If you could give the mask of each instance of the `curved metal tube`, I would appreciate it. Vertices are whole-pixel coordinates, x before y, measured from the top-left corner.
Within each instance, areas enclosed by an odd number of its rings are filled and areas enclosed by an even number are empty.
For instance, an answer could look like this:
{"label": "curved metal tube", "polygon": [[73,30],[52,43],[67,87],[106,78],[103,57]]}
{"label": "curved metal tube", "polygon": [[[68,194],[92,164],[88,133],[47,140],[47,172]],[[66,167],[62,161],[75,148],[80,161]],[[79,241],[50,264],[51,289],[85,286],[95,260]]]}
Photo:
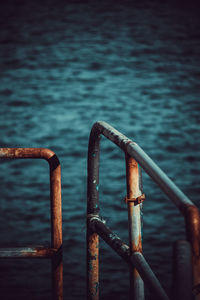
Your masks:
{"label": "curved metal tube", "polygon": [[[98,140],[100,135],[102,134],[114,143],[119,147],[126,153],[127,153],[136,160],[145,171],[158,185],[171,200],[173,200],[180,210],[182,210],[182,206],[187,205],[194,205],[190,199],[177,187],[174,183],[153,161],[142,149],[141,147],[121,133],[105,122],[98,121],[94,124],[91,131],[90,140],[94,140],[93,141],[95,145],[95,140]],[[92,147],[92,142],[91,145]]]}
{"label": "curved metal tube", "polygon": [[50,191],[51,213],[51,246],[53,249],[57,249],[57,255],[52,256],[52,272],[53,294],[53,299],[58,300],[63,299],[63,275],[62,252],[62,218],[61,195],[61,168],[60,163],[55,153],[49,149],[43,148],[0,148],[0,158],[11,159],[24,159],[28,158],[37,159],[43,159],[47,160],[49,164],[50,174]]}
{"label": "curved metal tube", "polygon": [[[191,244],[193,256],[193,264],[194,284],[199,286],[200,280],[200,217],[198,209],[193,203],[174,183],[153,161],[142,149],[141,147],[134,142],[105,122],[99,121],[92,126],[89,140],[88,159],[88,183],[87,206],[87,211],[88,215],[98,215],[99,211],[99,197],[98,193],[99,181],[99,157],[100,151],[99,147],[101,134],[110,140],[124,151],[134,158],[152,179],[175,204],[184,216],[188,238]],[[94,238],[96,241],[96,246],[98,243],[98,235],[95,233],[89,233],[88,238]],[[88,257],[92,255],[88,250]],[[96,275],[96,280],[98,283],[98,276]],[[194,299],[200,299],[199,295]],[[94,255],[98,255],[97,251]]]}

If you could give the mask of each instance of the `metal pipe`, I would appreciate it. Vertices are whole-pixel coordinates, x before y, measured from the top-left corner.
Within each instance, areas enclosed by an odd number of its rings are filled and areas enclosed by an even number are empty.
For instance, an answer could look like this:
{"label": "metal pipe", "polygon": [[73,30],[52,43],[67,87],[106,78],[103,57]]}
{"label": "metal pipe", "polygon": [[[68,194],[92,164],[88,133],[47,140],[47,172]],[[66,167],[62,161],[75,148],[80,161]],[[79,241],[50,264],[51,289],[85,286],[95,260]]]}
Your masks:
{"label": "metal pipe", "polygon": [[121,240],[118,236],[111,231],[99,217],[98,217],[95,216],[88,219],[88,226],[92,232],[96,232],[114,251],[128,263],[129,261],[130,251],[128,246],[123,242]]}
{"label": "metal pipe", "polygon": [[[127,197],[126,197],[128,209],[128,216],[129,238],[129,246],[132,255],[135,251],[142,252],[142,243],[141,220],[141,214],[140,209],[142,204],[136,204],[130,199],[136,198],[142,195],[141,184],[140,182],[141,178],[139,172],[139,168],[137,163],[134,158],[133,158],[128,154],[126,154],[126,171],[127,193]],[[138,272],[135,268],[130,267],[130,299],[139,300],[144,299],[144,284]]]}
{"label": "metal pipe", "polygon": [[199,211],[197,207],[193,205],[189,205],[185,207],[184,207],[183,211],[185,219],[186,228],[187,238],[191,245],[192,254],[193,270],[193,278],[194,290],[195,300],[200,300],[200,215]]}
{"label": "metal pipe", "polygon": [[91,232],[88,228],[87,233],[87,299],[92,300],[98,300],[99,298],[99,236],[95,233]]}
{"label": "metal pipe", "polygon": [[45,148],[0,148],[0,158],[11,159],[18,159],[33,158],[44,159],[48,161],[49,161],[49,159],[55,155],[55,153],[49,149]]}
{"label": "metal pipe", "polygon": [[60,163],[57,157],[54,152],[48,149],[42,148],[0,148],[0,158],[13,159],[21,159],[30,158],[39,159],[43,159],[47,160],[49,164],[50,174],[50,189],[51,211],[51,244],[52,248],[57,250],[57,255],[52,256],[52,274],[53,296],[54,300],[63,300],[63,273],[62,250],[62,219],[61,196],[61,170]]}
{"label": "metal pipe", "polygon": [[62,223],[61,190],[61,169],[60,162],[55,154],[48,159],[49,164],[50,168],[50,187],[51,209],[51,242],[52,248],[61,249],[60,254],[52,257],[52,275],[53,295],[53,299],[58,300],[63,300],[63,271],[62,248]]}
{"label": "metal pipe", "polygon": [[13,159],[20,159],[31,158],[44,159],[48,161],[50,169],[50,187],[51,209],[51,219],[52,247],[59,249],[62,245],[62,219],[61,196],[61,170],[60,163],[57,157],[54,152],[48,149],[42,148],[0,148],[0,158]]}
{"label": "metal pipe", "polygon": [[13,258],[52,258],[58,251],[57,249],[49,248],[43,246],[39,246],[33,247],[27,246],[29,247],[25,247],[7,248],[0,248],[0,259]]}
{"label": "metal pipe", "polygon": [[193,299],[192,290],[192,264],[191,247],[189,242],[184,240],[178,240],[174,245],[174,276],[173,285],[174,299],[188,300],[192,300]]}
{"label": "metal pipe", "polygon": [[97,232],[100,237],[114,250],[117,254],[133,268],[136,268],[142,278],[149,289],[156,299],[163,300],[169,300],[169,299],[163,289],[156,277],[143,256],[140,252],[135,252],[130,256],[130,248],[115,234],[108,228],[102,220],[97,217],[89,218],[88,224],[89,228],[93,231]]}
{"label": "metal pipe", "polygon": [[192,205],[193,203],[174,183],[153,161],[140,147],[140,146],[133,142],[131,142],[127,147],[127,152],[133,157],[134,157],[141,166],[146,172],[158,185],[169,198],[174,202],[177,207],[181,210],[182,205],[188,205],[188,204]]}
{"label": "metal pipe", "polygon": [[[200,234],[199,230],[200,226],[200,216],[197,207],[193,203],[172,181],[152,160],[136,143],[132,141],[124,135],[105,122],[98,121],[94,124],[91,131],[90,138],[89,146],[97,145],[97,142],[100,138],[101,133],[119,147],[126,153],[135,159],[146,172],[158,185],[164,192],[175,204],[180,210],[185,217],[186,227],[188,234],[188,239],[191,243],[193,260],[193,266],[194,284],[199,287],[200,277],[200,251],[199,247],[200,243]],[[93,206],[96,202],[89,198],[88,207]],[[200,293],[194,298],[200,300]],[[97,152],[99,152],[99,148],[97,146]],[[93,191],[92,187],[90,191]],[[93,152],[90,150],[91,154]]]}
{"label": "metal pipe", "polygon": [[137,161],[140,165],[146,172],[158,185],[171,200],[181,209],[183,205],[193,205],[192,201],[175,185],[172,181],[153,161],[142,149],[141,147],[121,133],[105,122],[98,121],[94,124],[92,128],[93,136],[97,135],[102,134],[114,143],[119,147],[125,152],[126,152]]}
{"label": "metal pipe", "polygon": [[98,217],[99,213],[99,169],[100,141],[100,137],[95,132],[91,132],[89,141],[88,156],[88,177],[87,200],[87,254],[86,252],[87,258],[87,300],[99,300],[99,238],[98,234],[90,229],[88,224],[89,220],[93,215]]}
{"label": "metal pipe", "polygon": [[146,286],[151,290],[154,296],[154,299],[157,299],[161,300],[161,299],[165,300],[169,300],[168,296],[167,296],[159,282],[155,275],[146,261],[143,255],[139,252],[134,252],[131,257],[131,261],[138,271],[144,281]]}

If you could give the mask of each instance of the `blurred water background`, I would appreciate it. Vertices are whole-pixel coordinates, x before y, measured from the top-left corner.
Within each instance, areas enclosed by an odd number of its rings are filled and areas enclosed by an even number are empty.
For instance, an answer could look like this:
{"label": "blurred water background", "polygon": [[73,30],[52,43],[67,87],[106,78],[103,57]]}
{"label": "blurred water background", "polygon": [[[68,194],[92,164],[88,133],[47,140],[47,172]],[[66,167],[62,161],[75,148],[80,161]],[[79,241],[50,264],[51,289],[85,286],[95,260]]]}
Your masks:
{"label": "blurred water background", "polygon": [[[55,151],[61,162],[62,176],[64,258],[64,299],[85,299],[85,234],[87,145],[89,133],[93,123],[98,120],[106,121],[140,145],[193,201],[200,207],[199,196],[199,178],[200,172],[199,155],[200,63],[200,30],[199,11],[195,2],[153,1],[78,1],[2,1],[0,5],[0,101],[1,115],[0,119],[1,147],[46,147]],[[0,168],[1,193],[0,206],[1,245],[28,244],[41,244],[50,240],[49,212],[49,179],[47,162],[40,160],[16,160],[12,161],[1,161]],[[171,290],[172,274],[172,243],[185,235],[183,218],[175,206],[144,173],[143,182],[146,199],[143,209],[143,245],[145,257],[169,294]],[[103,137],[102,139],[100,186],[100,201],[101,213],[110,228],[128,243],[127,220],[127,210],[123,199],[126,193],[124,154]],[[51,281],[49,261],[17,260],[2,261],[0,275],[1,299],[51,299],[50,287]],[[129,282],[128,269],[124,262],[102,242],[101,247],[101,299],[127,299]]]}

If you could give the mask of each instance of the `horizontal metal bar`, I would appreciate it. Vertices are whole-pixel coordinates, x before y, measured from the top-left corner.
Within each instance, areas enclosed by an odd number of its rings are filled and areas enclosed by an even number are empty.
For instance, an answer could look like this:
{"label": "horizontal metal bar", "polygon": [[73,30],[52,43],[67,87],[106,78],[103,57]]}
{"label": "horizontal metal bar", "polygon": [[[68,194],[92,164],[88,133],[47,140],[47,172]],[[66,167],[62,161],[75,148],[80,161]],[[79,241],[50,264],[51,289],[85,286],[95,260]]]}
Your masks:
{"label": "horizontal metal bar", "polygon": [[112,249],[130,265],[136,268],[140,275],[143,280],[156,299],[165,300],[169,300],[169,299],[162,287],[160,283],[149,266],[144,257],[140,252],[135,252],[130,256],[130,250],[128,246],[123,242],[122,242],[120,238],[109,229],[102,220],[97,217],[93,216],[88,221],[90,229],[97,233]]}
{"label": "horizontal metal bar", "polygon": [[55,155],[55,153],[49,149],[45,148],[0,148],[0,158],[5,158],[9,159],[18,158],[42,158],[48,160]]}
{"label": "horizontal metal bar", "polygon": [[175,203],[178,207],[182,212],[182,206],[189,205],[194,205],[190,199],[175,185],[172,181],[153,161],[142,149],[141,147],[121,133],[105,122],[98,121],[94,124],[92,130],[93,134],[102,134],[114,143],[119,147],[126,153],[133,157],[140,165],[158,185],[171,200]]}
{"label": "horizontal metal bar", "polygon": [[0,248],[0,259],[13,258],[51,258],[57,254],[59,254],[60,250],[52,248],[49,248],[41,246],[36,246],[38,247],[25,247],[7,248]]}

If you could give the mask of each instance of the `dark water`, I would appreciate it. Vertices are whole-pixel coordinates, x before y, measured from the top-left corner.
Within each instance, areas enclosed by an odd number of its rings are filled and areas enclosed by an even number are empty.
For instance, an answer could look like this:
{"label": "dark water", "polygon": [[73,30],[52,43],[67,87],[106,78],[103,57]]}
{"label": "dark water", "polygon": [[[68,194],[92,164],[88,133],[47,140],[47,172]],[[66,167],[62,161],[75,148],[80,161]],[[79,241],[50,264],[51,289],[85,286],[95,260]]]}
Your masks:
{"label": "dark water", "polygon": [[[0,90],[1,110],[0,127],[2,147],[47,147],[55,151],[60,159],[62,168],[63,226],[64,246],[64,299],[85,299],[85,231],[87,146],[90,129],[93,123],[98,120],[106,121],[139,144],[199,207],[199,177],[200,173],[199,154],[200,65],[200,24],[197,3],[146,1],[129,2],[93,1],[87,3],[67,1],[58,2],[54,1],[5,1],[0,3],[0,69],[1,75]],[[48,167],[46,162],[34,160],[18,161],[1,161],[0,170],[1,190],[0,209],[1,243],[7,245],[17,243],[41,244],[50,239],[49,229],[49,198]],[[144,207],[143,236],[144,255],[167,291],[170,294],[172,277],[172,243],[179,238],[184,238],[184,225],[183,220],[176,208],[151,181],[148,177],[144,175],[144,191],[147,197]],[[110,227],[124,240],[128,242],[126,205],[123,200],[126,191],[124,157],[123,153],[104,138],[102,138],[100,189],[100,200],[101,212]],[[50,299],[50,265],[48,261],[1,261],[0,281],[1,299]],[[101,246],[101,299],[128,299],[128,277],[127,266],[102,241]]]}

